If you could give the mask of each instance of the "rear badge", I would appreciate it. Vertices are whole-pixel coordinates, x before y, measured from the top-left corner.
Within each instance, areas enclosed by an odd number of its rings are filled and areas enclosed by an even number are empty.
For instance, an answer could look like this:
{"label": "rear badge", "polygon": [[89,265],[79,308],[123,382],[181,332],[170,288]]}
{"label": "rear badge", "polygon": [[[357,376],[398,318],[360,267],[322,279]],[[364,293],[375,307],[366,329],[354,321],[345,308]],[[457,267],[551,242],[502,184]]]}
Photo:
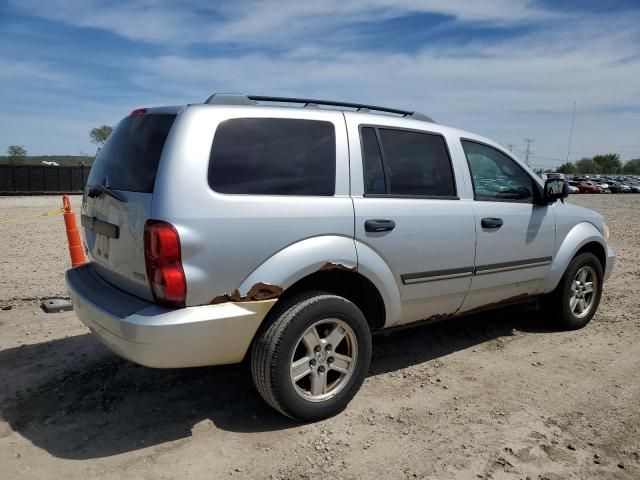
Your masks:
{"label": "rear badge", "polygon": [[146,276],[144,274],[134,271],[133,274],[135,278],[142,280],[146,280]]}

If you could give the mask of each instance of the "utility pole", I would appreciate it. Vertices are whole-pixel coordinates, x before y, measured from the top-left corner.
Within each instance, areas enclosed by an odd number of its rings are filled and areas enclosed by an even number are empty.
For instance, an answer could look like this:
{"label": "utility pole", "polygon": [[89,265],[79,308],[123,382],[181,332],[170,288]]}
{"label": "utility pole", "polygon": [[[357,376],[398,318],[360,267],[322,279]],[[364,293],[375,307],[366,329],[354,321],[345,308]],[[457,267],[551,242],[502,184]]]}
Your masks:
{"label": "utility pole", "polygon": [[571,126],[568,144],[568,149],[566,159],[567,164],[569,161],[570,153],[571,149],[572,137],[574,126],[576,110],[576,102],[574,102],[573,113],[572,117]]}
{"label": "utility pole", "polygon": [[534,155],[533,154],[531,150],[531,143],[535,140],[530,138],[525,138],[524,140],[526,144],[525,157],[525,162],[529,167],[530,165],[530,157]]}

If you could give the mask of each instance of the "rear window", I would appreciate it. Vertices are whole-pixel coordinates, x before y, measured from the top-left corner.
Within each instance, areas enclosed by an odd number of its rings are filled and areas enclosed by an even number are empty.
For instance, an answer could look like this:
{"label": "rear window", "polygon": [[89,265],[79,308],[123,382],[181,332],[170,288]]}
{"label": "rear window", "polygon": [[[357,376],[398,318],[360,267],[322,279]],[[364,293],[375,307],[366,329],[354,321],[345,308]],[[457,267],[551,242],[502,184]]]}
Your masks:
{"label": "rear window", "polygon": [[117,190],[152,193],[160,158],[166,139],[175,119],[176,114],[149,114],[123,119],[112,133],[96,157],[87,182],[88,185],[103,183]]}
{"label": "rear window", "polygon": [[[407,130],[370,127],[362,127],[361,131],[363,155],[365,194],[370,195],[412,196],[442,198],[457,198],[451,162],[444,139],[441,135]],[[381,149],[378,143],[378,137],[381,143]]]}
{"label": "rear window", "polygon": [[208,178],[210,187],[219,193],[234,194],[286,195],[331,196],[335,193],[336,144],[334,127],[331,122],[310,120],[273,118],[240,118],[224,121],[218,126],[212,148]]}

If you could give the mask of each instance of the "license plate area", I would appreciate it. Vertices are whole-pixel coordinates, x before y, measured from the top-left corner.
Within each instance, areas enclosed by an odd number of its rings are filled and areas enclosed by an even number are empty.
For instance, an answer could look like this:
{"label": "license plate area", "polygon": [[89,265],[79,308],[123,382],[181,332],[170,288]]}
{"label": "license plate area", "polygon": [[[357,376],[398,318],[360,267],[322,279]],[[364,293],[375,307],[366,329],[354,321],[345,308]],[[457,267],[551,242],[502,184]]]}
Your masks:
{"label": "license plate area", "polygon": [[118,239],[120,234],[119,226],[111,223],[100,220],[95,217],[91,217],[87,215],[81,215],[81,223],[83,227],[92,231],[99,235],[103,235],[108,238]]}

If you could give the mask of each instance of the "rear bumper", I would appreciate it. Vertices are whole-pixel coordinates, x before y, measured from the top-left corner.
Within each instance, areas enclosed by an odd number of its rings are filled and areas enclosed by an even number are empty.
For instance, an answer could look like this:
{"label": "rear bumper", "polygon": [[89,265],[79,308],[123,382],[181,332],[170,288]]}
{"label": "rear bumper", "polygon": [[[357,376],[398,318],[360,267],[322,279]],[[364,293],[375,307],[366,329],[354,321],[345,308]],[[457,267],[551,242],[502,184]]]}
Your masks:
{"label": "rear bumper", "polygon": [[105,281],[95,271],[90,263],[67,271],[66,283],[76,315],[92,332],[98,339],[117,354],[138,364],[159,368],[171,368],[226,364],[240,362],[246,353],[257,330],[275,300],[229,303],[177,309],[167,309],[124,292]]}
{"label": "rear bumper", "polygon": [[607,256],[604,274],[604,281],[607,281],[610,276],[615,264],[615,253],[612,248],[608,245],[607,246]]}

